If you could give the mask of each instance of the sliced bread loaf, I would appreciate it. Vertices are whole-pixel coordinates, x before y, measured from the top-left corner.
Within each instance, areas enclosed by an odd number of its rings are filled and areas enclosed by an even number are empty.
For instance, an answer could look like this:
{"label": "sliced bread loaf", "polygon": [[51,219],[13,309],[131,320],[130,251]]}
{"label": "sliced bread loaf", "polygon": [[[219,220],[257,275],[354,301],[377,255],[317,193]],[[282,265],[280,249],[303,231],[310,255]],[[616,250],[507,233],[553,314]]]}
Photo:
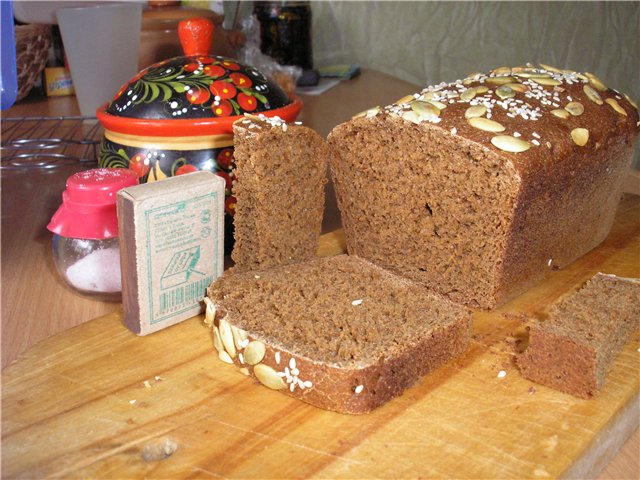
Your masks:
{"label": "sliced bread loaf", "polygon": [[516,296],[542,280],[554,268],[562,268],[598,245],[610,230],[638,132],[638,112],[629,99],[602,84],[595,76],[546,66],[499,68],[489,74],[475,74],[456,82],[430,87],[385,108],[373,109],[335,128],[328,138],[337,155],[331,159],[331,169],[345,233],[348,251],[410,278],[467,305],[492,308]]}
{"label": "sliced bread loaf", "polygon": [[234,123],[235,169],[236,183],[233,190],[236,200],[234,223],[235,244],[232,253],[236,271],[264,268],[312,258],[316,254],[319,242],[324,205],[324,191],[329,153],[327,143],[314,131],[301,125],[289,125],[278,118],[248,116]]}
{"label": "sliced bread loaf", "polygon": [[255,378],[263,384],[321,408],[352,414],[366,413],[403,392],[423,375],[464,352],[470,340],[471,316],[467,309],[429,291],[409,280],[395,275],[355,256],[340,255],[261,271],[225,275],[212,284],[207,291],[207,319],[213,328],[214,344],[221,360],[237,365],[242,372]]}
{"label": "sliced bread loaf", "polygon": [[633,333],[640,325],[640,279],[629,279],[598,273],[583,288],[553,305],[548,320],[530,327],[530,342],[526,351],[518,357],[518,364],[524,376],[533,381],[584,398],[592,397],[602,386],[607,373],[616,356]]}

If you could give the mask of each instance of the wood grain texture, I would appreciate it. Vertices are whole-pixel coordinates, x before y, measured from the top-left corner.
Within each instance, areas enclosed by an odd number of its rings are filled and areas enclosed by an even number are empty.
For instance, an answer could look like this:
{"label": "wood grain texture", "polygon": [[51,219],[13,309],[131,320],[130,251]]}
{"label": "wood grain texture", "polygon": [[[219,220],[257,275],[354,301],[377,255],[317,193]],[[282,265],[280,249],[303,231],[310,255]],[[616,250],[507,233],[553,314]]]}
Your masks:
{"label": "wood grain texture", "polygon": [[[512,359],[526,336],[521,315],[543,315],[550,302],[573,290],[598,271],[626,276],[640,277],[640,197],[626,196],[620,206],[613,230],[603,244],[564,270],[552,272],[545,282],[493,312],[474,313],[474,341],[464,357],[433,372],[399,398],[366,416],[349,416],[323,411],[257,385],[214,356],[211,338],[200,316],[147,337],[137,337],[124,328],[118,312],[88,322],[34,346],[3,372],[2,478],[80,477],[233,478],[374,478],[439,477],[474,478],[541,478],[567,476],[595,476],[617,449],[610,446],[622,442],[637,426],[637,408],[640,372],[638,331],[617,358],[600,395],[585,401],[532,383],[521,377]],[[167,439],[177,443],[177,451],[162,461],[143,461],[142,449]],[[338,253],[342,245],[339,232],[323,237],[322,254]]]}

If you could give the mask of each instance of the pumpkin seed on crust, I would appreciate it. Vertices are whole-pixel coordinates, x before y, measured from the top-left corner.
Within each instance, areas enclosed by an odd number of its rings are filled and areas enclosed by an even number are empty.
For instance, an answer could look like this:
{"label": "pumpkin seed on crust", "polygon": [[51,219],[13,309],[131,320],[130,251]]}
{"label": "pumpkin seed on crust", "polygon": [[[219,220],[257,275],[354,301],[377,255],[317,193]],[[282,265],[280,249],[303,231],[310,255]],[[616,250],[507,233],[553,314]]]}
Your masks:
{"label": "pumpkin seed on crust", "polygon": [[629,115],[627,113],[622,107],[616,99],[612,98],[609,98],[605,99],[605,102],[611,106],[615,111],[624,116],[625,116]]}
{"label": "pumpkin seed on crust", "polygon": [[520,153],[528,150],[532,146],[528,142],[512,136],[508,135],[500,135],[492,137],[491,142],[493,145],[501,150],[513,153]]}
{"label": "pumpkin seed on crust", "polygon": [[282,378],[278,376],[276,371],[271,367],[267,365],[263,364],[258,364],[253,367],[253,371],[256,376],[261,383],[269,388],[274,390],[278,390],[282,389],[286,387],[286,385]]}
{"label": "pumpkin seed on crust", "polygon": [[420,117],[438,117],[440,114],[440,109],[433,104],[429,101],[415,101],[411,103],[411,107],[412,111],[416,113]]}
{"label": "pumpkin seed on crust", "polygon": [[589,131],[584,128],[576,128],[571,131],[571,137],[575,144],[579,146],[584,146],[588,143],[589,137]]}
{"label": "pumpkin seed on crust", "polygon": [[595,75],[589,72],[584,72],[584,74],[587,78],[589,82],[589,84],[595,88],[600,91],[606,91],[607,89],[606,85]]}
{"label": "pumpkin seed on crust", "polygon": [[500,76],[496,77],[490,77],[485,80],[486,83],[489,83],[495,85],[502,85],[508,83],[515,82],[515,78],[514,78],[510,76]]}
{"label": "pumpkin seed on crust", "polygon": [[568,111],[564,109],[553,109],[555,110],[551,110],[551,112],[553,115],[563,119],[565,119],[569,118],[569,114],[570,115]]}
{"label": "pumpkin seed on crust", "polygon": [[571,115],[575,116],[579,116],[583,114],[584,112],[584,106],[579,102],[574,101],[570,102],[564,107],[566,111],[568,111]]}
{"label": "pumpkin seed on crust", "polygon": [[511,83],[505,84],[504,86],[508,87],[515,91],[520,93],[524,93],[528,91],[529,90],[526,85],[517,82],[513,82]]}
{"label": "pumpkin seed on crust", "polygon": [[541,85],[550,86],[557,86],[562,84],[562,82],[561,81],[551,77],[533,77],[529,79]]}
{"label": "pumpkin seed on crust", "polygon": [[502,99],[513,98],[515,95],[515,91],[511,88],[505,84],[498,87],[495,91],[496,95],[500,98]]}
{"label": "pumpkin seed on crust", "polygon": [[487,109],[485,106],[481,105],[475,105],[477,106],[472,106],[468,108],[465,112],[465,118],[468,118],[466,119],[472,118],[481,117],[486,113]]}
{"label": "pumpkin seed on crust", "polygon": [[469,101],[473,99],[476,95],[477,92],[475,88],[468,88],[460,94],[460,99],[464,101]]}
{"label": "pumpkin seed on crust", "polygon": [[466,119],[468,123],[475,128],[485,131],[492,132],[501,132],[505,130],[504,126],[498,122],[482,117],[474,117]]}
{"label": "pumpkin seed on crust", "polygon": [[601,97],[595,89],[589,85],[585,85],[584,84],[583,89],[587,97],[592,101],[598,105],[603,105],[603,102]]}

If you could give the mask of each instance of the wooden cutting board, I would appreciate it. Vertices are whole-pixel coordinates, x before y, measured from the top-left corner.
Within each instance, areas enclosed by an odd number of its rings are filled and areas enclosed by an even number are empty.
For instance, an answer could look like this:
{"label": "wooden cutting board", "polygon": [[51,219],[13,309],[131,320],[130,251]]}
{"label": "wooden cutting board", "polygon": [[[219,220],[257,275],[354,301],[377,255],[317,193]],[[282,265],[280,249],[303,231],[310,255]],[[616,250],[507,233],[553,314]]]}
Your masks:
{"label": "wooden cutting board", "polygon": [[[400,397],[366,416],[348,416],[320,410],[262,387],[216,358],[208,331],[199,316],[147,337],[137,337],[126,329],[118,312],[89,322],[36,345],[2,373],[2,478],[82,477],[229,478],[398,478],[415,477],[512,478],[583,477],[599,470],[638,426],[639,342],[638,333],[619,355],[599,397],[586,401],[523,380],[512,358],[525,334],[520,315],[539,315],[559,296],[575,289],[598,271],[626,276],[640,276],[640,197],[627,195],[620,206],[613,231],[603,244],[567,268],[552,273],[545,282],[494,312],[476,312],[474,319],[474,341],[464,357],[433,372]],[[323,236],[322,255],[339,253],[344,247],[341,231]],[[173,454],[160,461],[165,445]]]}

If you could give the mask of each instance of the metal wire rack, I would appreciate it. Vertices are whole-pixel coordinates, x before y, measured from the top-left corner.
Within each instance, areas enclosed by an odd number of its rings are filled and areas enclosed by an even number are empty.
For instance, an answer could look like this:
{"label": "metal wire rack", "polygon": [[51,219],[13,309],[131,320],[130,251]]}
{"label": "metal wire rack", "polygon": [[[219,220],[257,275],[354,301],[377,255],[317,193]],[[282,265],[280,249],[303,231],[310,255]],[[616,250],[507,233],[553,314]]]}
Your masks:
{"label": "metal wire rack", "polygon": [[74,116],[70,117],[36,117],[2,118],[1,125],[0,170],[14,170],[35,168],[44,169],[51,169],[77,163],[89,165],[97,162],[99,145],[104,131],[96,118],[90,117]]}

